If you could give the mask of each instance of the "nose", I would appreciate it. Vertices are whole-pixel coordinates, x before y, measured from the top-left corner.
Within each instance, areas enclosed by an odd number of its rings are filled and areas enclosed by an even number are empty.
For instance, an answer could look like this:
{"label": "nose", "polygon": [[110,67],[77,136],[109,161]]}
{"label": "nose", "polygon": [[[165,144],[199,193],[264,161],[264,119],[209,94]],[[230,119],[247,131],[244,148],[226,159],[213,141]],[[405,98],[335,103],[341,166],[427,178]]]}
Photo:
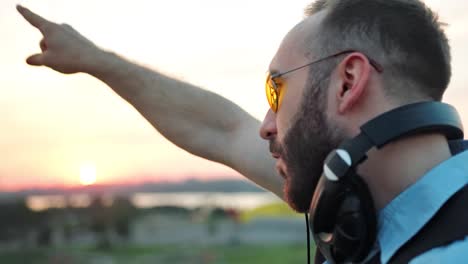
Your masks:
{"label": "nose", "polygon": [[276,120],[276,115],[270,108],[264,118],[264,119],[260,128],[260,135],[263,139],[268,140],[274,139],[275,138],[277,133]]}

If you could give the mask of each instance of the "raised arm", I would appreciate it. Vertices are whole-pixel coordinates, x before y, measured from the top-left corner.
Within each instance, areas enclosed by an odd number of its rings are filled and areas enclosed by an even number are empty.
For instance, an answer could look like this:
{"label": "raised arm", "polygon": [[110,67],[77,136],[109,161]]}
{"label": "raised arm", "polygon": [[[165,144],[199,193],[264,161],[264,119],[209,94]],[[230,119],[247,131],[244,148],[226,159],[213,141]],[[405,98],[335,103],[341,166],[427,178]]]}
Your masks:
{"label": "raised arm", "polygon": [[113,53],[107,52],[99,48],[68,25],[64,24],[60,25],[49,21],[23,7],[17,6],[18,11],[30,24],[40,30],[43,36],[40,45],[42,52],[31,56],[27,59],[27,63],[36,66],[46,66],[63,73],[73,73],[82,72],[87,73],[99,79],[105,83],[130,104],[164,136],[178,146],[195,155],[214,161],[222,163],[238,171],[250,180],[282,197],[282,180],[274,169],[274,159],[269,155],[267,143],[260,139],[258,132],[260,123],[234,103],[216,94],[184,82],[172,78],[130,62]]}

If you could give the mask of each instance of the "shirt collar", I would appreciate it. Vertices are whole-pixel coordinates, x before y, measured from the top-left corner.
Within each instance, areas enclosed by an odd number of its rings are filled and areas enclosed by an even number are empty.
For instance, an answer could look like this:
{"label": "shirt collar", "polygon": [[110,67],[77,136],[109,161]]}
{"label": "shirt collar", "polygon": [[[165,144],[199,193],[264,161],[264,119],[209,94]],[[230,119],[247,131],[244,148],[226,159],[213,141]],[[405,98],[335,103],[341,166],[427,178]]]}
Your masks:
{"label": "shirt collar", "polygon": [[379,212],[378,217],[378,232],[377,237],[381,252],[381,263],[387,263],[397,250],[418,232],[435,214],[448,199],[468,182],[468,151],[465,151],[443,162],[432,169],[414,184],[401,193]]}

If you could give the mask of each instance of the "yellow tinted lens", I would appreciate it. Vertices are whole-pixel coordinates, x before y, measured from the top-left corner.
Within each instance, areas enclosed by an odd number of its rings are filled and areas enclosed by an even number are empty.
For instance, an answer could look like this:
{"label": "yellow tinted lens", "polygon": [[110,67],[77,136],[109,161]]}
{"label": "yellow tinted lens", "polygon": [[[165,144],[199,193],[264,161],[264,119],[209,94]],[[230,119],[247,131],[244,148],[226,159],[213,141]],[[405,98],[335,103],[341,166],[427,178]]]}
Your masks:
{"label": "yellow tinted lens", "polygon": [[267,77],[265,87],[267,99],[270,106],[274,113],[275,111],[276,113],[278,106],[278,97],[276,84],[274,82],[271,78],[270,74],[268,74]]}

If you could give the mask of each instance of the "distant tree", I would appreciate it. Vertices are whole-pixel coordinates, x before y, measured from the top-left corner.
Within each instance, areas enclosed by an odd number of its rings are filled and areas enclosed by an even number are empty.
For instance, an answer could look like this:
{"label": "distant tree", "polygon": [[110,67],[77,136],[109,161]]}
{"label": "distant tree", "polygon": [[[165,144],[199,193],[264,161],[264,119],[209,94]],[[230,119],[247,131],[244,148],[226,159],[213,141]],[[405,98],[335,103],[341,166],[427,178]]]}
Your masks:
{"label": "distant tree", "polygon": [[137,213],[137,209],[133,205],[127,197],[120,197],[114,198],[111,205],[105,205],[102,197],[98,196],[93,199],[89,209],[91,220],[91,230],[96,234],[97,240],[97,247],[100,249],[110,249],[114,243],[110,237],[110,232],[115,232],[122,240],[128,241],[131,235],[131,222]]}
{"label": "distant tree", "polygon": [[39,228],[37,238],[37,244],[42,247],[45,247],[50,246],[52,238],[52,232],[51,228],[47,225],[43,225],[43,226]]}
{"label": "distant tree", "polygon": [[135,216],[137,212],[136,207],[130,202],[128,198],[122,197],[115,198],[111,208],[113,219],[113,223],[114,229],[117,235],[119,235],[122,239],[127,240],[130,238],[131,232],[130,228],[131,222]]}
{"label": "distant tree", "polygon": [[14,239],[24,239],[29,232],[34,229],[41,224],[41,216],[38,214],[33,212],[29,209],[24,201],[15,201],[10,203],[4,203],[0,204],[0,240],[6,241]]}
{"label": "distant tree", "polygon": [[91,220],[91,224],[90,227],[91,231],[95,233],[97,239],[97,243],[96,245],[97,249],[104,250],[108,250],[112,247],[110,239],[108,235],[108,230],[111,225],[111,217],[109,208],[104,205],[103,197],[99,196],[93,197],[93,199],[89,207]]}
{"label": "distant tree", "polygon": [[208,234],[212,236],[219,232],[219,224],[222,220],[227,218],[227,214],[223,208],[215,207],[217,208],[213,208],[210,210],[206,220]]}

